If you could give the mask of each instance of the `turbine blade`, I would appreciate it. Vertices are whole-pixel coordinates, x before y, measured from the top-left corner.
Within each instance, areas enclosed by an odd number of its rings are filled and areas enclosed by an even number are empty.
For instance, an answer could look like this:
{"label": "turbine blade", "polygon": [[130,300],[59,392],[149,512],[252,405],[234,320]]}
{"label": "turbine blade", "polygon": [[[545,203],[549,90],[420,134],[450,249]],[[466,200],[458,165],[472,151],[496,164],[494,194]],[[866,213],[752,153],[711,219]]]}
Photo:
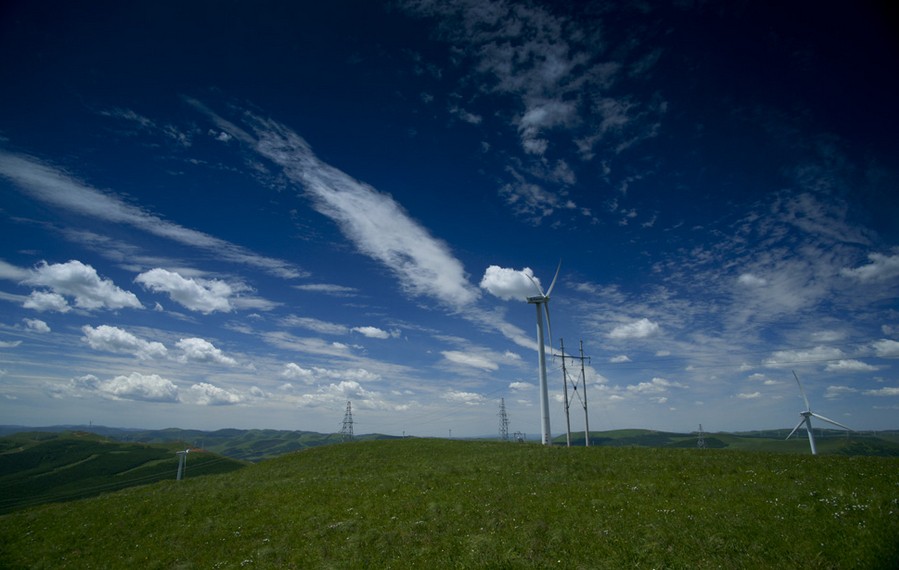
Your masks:
{"label": "turbine blade", "polygon": [[546,296],[541,288],[534,278],[533,279],[530,275],[524,274],[531,282],[532,283],[539,294],[539,295],[544,297]]}
{"label": "turbine blade", "polygon": [[547,297],[552,294],[551,293],[554,287],[559,274],[562,262],[561,258],[558,265],[553,279],[545,295]]}
{"label": "turbine blade", "polygon": [[552,354],[554,347],[552,337],[551,321],[548,303],[548,299],[541,304],[543,304],[546,316],[547,326],[549,338],[550,350],[550,354]]}
{"label": "turbine blade", "polygon": [[840,423],[825,417],[819,414],[812,412],[811,415],[826,422],[833,424],[848,430],[853,431],[852,429]]}
{"label": "turbine blade", "polygon": [[805,419],[803,418],[790,433],[785,439],[789,439],[805,422]]}
{"label": "turbine blade", "polygon": [[795,372],[796,371],[792,371],[795,379],[796,379],[798,385],[806,406],[806,411],[810,411],[810,405],[800,381],[799,381],[798,377]]}

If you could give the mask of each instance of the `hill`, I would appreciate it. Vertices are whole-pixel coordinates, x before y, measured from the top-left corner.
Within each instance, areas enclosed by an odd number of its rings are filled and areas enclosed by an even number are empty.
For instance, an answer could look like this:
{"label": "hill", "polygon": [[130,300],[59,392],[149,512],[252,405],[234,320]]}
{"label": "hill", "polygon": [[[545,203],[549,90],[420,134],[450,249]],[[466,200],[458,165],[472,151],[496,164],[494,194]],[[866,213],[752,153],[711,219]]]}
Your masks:
{"label": "hill", "polygon": [[636,567],[711,568],[899,568],[899,510],[895,491],[899,482],[899,458],[818,456],[705,449],[618,447],[569,448],[499,442],[405,439],[324,446],[262,462],[228,474],[158,483],[72,503],[47,505],[29,511],[0,516],[0,568],[92,567],[221,568],[255,567],[282,568],[612,568]]}
{"label": "hill", "polygon": [[[54,426],[42,427],[0,426],[0,436],[24,432],[61,432],[84,431],[104,436],[110,439],[126,442],[151,443],[188,443],[193,446],[237,460],[255,462],[298,450],[325,445],[340,443],[344,440],[340,434],[324,434],[320,432],[265,429],[235,429],[231,428],[212,431],[172,428],[155,430],[92,426]],[[355,440],[394,439],[399,437],[379,434],[356,435]]]}
{"label": "hill", "polygon": [[[178,460],[174,452],[186,448],[182,441],[166,445],[128,444],[111,441],[101,436],[85,432],[48,433],[44,432],[28,432],[0,438],[0,513],[47,502],[73,500],[176,477]],[[243,463],[209,453],[201,452],[190,454],[187,468],[190,477],[228,472],[244,467]]]}

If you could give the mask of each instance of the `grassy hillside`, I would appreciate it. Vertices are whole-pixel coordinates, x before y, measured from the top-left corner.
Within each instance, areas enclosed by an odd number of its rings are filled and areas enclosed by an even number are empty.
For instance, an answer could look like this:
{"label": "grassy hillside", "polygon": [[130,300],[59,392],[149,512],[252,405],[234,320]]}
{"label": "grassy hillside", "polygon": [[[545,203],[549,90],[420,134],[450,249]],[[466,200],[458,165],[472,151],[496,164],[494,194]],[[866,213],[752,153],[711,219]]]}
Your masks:
{"label": "grassy hillside", "polygon": [[[117,443],[93,434],[83,432],[63,433],[38,433],[22,433],[0,439],[0,513],[52,501],[72,500],[176,477],[178,461],[174,451],[185,448],[183,444],[155,445]],[[229,472],[244,466],[241,462],[207,453],[193,453],[188,458],[187,477]]]}
{"label": "grassy hillside", "polygon": [[792,455],[709,449],[614,447],[548,448],[533,444],[407,439],[349,443],[312,449],[263,462],[230,474],[159,483],[64,505],[51,505],[0,517],[0,567],[7,568],[560,568],[674,567],[679,568],[899,568],[899,460],[893,458]]}

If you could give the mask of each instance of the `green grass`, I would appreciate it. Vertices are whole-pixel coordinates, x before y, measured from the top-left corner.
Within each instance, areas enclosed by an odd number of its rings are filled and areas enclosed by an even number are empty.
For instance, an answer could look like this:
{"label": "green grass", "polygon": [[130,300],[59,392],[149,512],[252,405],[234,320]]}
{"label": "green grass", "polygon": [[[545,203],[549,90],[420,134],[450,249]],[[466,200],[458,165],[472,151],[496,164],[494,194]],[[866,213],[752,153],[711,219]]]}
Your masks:
{"label": "green grass", "polygon": [[[72,433],[20,433],[0,440],[0,513],[49,502],[73,500],[144,484],[175,478],[178,461],[174,451],[184,448],[184,444],[153,445],[112,442],[93,434],[76,432]],[[245,466],[240,462],[206,453],[197,453],[189,455],[187,473],[191,477],[232,471]]]}
{"label": "green grass", "polygon": [[899,460],[893,458],[791,455],[708,449],[658,449],[633,447],[547,448],[532,444],[409,439],[350,443],[312,449],[253,465],[234,473],[160,483],[63,505],[50,505],[0,517],[0,568],[17,568],[799,568],[899,568]]}

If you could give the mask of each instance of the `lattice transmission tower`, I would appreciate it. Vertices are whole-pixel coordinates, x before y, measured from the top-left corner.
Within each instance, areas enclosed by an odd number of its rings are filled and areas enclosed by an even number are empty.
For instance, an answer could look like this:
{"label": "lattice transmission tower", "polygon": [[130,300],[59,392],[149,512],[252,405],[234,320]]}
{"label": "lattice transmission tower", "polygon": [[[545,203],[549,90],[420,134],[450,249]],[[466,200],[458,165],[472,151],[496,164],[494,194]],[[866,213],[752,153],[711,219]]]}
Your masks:
{"label": "lattice transmission tower", "polygon": [[500,439],[503,441],[509,441],[509,420],[504,402],[504,398],[501,398],[500,408],[498,415],[500,419]]}
{"label": "lattice transmission tower", "polygon": [[697,446],[699,449],[703,449],[706,447],[705,436],[702,426],[702,424],[699,424],[699,428],[697,440]]}
{"label": "lattice transmission tower", "polygon": [[342,428],[340,432],[343,441],[349,441],[354,439],[353,419],[352,414],[351,401],[347,401],[345,415],[343,421]]}

